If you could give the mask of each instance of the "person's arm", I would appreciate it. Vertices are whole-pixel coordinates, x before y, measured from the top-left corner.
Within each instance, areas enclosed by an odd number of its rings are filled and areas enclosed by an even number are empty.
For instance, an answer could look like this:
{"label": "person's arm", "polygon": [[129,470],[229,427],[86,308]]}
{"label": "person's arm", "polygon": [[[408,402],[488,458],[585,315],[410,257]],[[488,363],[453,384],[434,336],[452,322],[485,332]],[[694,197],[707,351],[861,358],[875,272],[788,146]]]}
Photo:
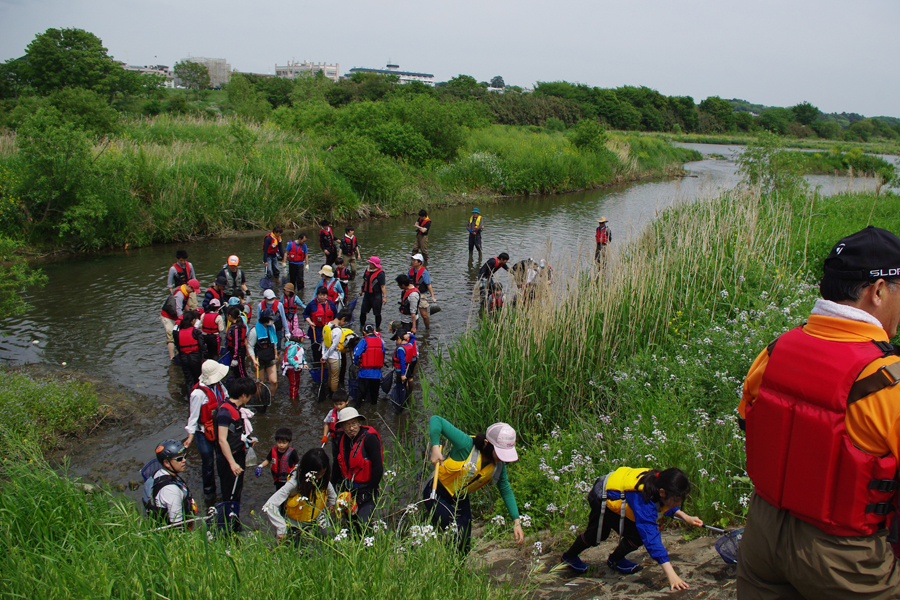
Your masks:
{"label": "person's arm", "polygon": [[360,361],[361,357],[367,346],[366,338],[364,336],[358,343],[355,347],[353,352],[352,359],[354,364],[358,365]]}
{"label": "person's arm", "polygon": [[207,350],[205,340],[201,330],[194,328],[193,335],[198,344],[201,357],[207,353]]}
{"label": "person's arm", "polygon": [[256,331],[256,327],[250,328],[249,329],[246,340],[247,353],[255,365],[257,362],[255,351],[255,346],[258,340]]}
{"label": "person's arm", "polygon": [[[458,429],[445,419],[437,415],[433,415],[429,422],[429,437],[432,448],[432,462],[440,462],[442,460],[441,453],[441,438],[442,436],[448,440],[451,446],[449,458],[459,461],[464,460],[469,456],[474,445],[472,437]],[[437,452],[437,461],[435,459],[435,449]]]}
{"label": "person's arm", "polygon": [[375,283],[380,287],[382,298],[383,305],[387,303],[386,280],[383,272],[376,277]]}
{"label": "person's arm", "polygon": [[764,348],[758,355],[749,370],[744,382],[742,396],[738,409],[741,419],[746,418],[746,407],[756,401],[764,372],[768,362],[769,356],[768,349]]}
{"label": "person's arm", "polygon": [[686,514],[683,510],[679,509],[674,512],[674,516],[693,526],[698,527],[703,527],[703,521],[699,518]]}
{"label": "person's arm", "polygon": [[420,294],[417,292],[413,292],[409,297],[410,308],[411,318],[411,333],[415,334],[416,332],[417,320],[419,308],[419,302]]}
{"label": "person's arm", "polygon": [[282,323],[282,334],[284,338],[288,338],[290,333],[290,329],[289,325],[284,308],[283,304],[281,301],[279,304],[279,317]]}
{"label": "person's arm", "polygon": [[197,389],[190,394],[189,401],[189,418],[185,428],[188,434],[188,438],[184,441],[184,447],[189,447],[193,440],[195,434],[198,430],[199,415],[201,406],[206,400],[206,394],[201,390]]}
{"label": "person's arm", "polygon": [[176,274],[176,270],[173,265],[169,270],[167,276],[167,287],[171,293],[175,286],[174,282],[174,278]]}
{"label": "person's arm", "polygon": [[310,327],[313,328],[314,324],[310,318],[313,311],[312,307],[315,300],[311,300],[309,304],[306,305],[303,312],[303,317]]}
{"label": "person's arm", "polygon": [[513,519],[513,532],[516,543],[521,544],[524,540],[524,533],[521,526],[520,516],[518,510],[514,494],[508,479],[508,465],[502,462],[500,467],[502,470],[497,485],[499,493],[503,499],[511,518]]}
{"label": "person's arm", "polygon": [[363,444],[371,464],[370,479],[367,485],[372,491],[377,490],[383,475],[383,468],[381,443],[377,435],[372,434],[365,437]]}
{"label": "person's arm", "polygon": [[404,381],[408,378],[406,376],[407,364],[405,358],[405,351],[403,347],[398,347],[396,353],[399,360],[400,365],[400,369],[399,371],[401,375],[401,380]]}
{"label": "person's arm", "polygon": [[281,513],[280,508],[297,488],[297,473],[295,472],[289,477],[287,482],[268,499],[261,510],[268,516],[270,523],[276,528],[276,537],[281,540],[287,532],[287,524]]}
{"label": "person's arm", "polygon": [[216,321],[218,331],[220,335],[221,334],[224,333],[226,328],[225,325],[225,321],[224,317],[220,314],[216,317],[215,323]]}
{"label": "person's arm", "polygon": [[637,491],[626,491],[625,496],[626,502],[631,508],[635,518],[635,522],[639,535],[651,557],[661,565],[669,561],[668,554],[662,542],[659,528],[657,524],[658,512],[655,503],[645,501],[641,492]]}
{"label": "person's arm", "polygon": [[182,290],[179,289],[175,294],[176,316],[178,321],[180,322],[180,320],[183,315],[183,306],[184,308],[186,298]]}
{"label": "person's arm", "polygon": [[343,302],[345,298],[343,287],[340,281],[338,280],[335,284],[335,291],[337,292],[341,302]]}
{"label": "person's arm", "polygon": [[431,296],[432,302],[436,302],[436,299],[433,290],[432,284],[430,283],[427,285],[427,289]]}
{"label": "person's arm", "polygon": [[[234,458],[227,440],[229,429],[228,425],[221,425],[222,421],[220,419],[217,423],[217,436],[219,445],[223,455],[231,470],[235,476],[239,476],[244,471],[237,463]],[[230,416],[228,416],[228,421],[231,421]]]}

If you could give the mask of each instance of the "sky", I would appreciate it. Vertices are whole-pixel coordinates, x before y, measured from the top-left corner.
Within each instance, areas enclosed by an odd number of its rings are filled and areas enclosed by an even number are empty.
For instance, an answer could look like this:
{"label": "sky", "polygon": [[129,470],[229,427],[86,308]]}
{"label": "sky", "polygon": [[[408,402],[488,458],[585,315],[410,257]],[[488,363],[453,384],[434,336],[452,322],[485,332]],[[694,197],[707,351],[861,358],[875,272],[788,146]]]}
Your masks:
{"label": "sky", "polygon": [[49,28],[80,28],[96,34],[115,58],[136,65],[162,64],[169,66],[188,56],[226,58],[234,70],[273,74],[275,65],[292,60],[338,63],[343,74],[353,67],[383,68],[389,60],[408,71],[432,73],[441,82],[463,73],[485,82],[500,74],[508,85],[533,86],[535,82],[564,80],[602,87],[644,85],[667,95],[690,95],[698,103],[706,97],[738,98],[770,106],[791,106],[807,100],[825,112],[854,112],[868,116],[900,116],[900,79],[897,75],[897,26],[900,9],[898,0],[817,0],[743,0],[737,3],[719,0],[456,0],[452,2],[396,0],[283,1],[279,0],[0,0],[0,60],[22,56],[33,37]]}

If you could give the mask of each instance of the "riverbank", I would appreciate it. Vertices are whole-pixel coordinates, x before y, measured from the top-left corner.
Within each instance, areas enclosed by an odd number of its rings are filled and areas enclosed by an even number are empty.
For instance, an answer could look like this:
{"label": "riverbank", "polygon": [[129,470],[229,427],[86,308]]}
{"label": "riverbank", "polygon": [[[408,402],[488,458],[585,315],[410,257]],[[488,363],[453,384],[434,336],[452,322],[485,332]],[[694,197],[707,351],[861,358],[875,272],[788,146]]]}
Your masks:
{"label": "riverbank", "polygon": [[[787,148],[832,150],[836,149],[843,152],[857,150],[864,153],[886,155],[900,155],[900,143],[881,140],[873,142],[862,142],[838,140],[803,138],[785,136],[778,138],[781,145]],[[761,132],[757,135],[745,134],[676,134],[656,132],[642,132],[635,135],[665,140],[669,142],[733,145],[745,146],[759,143],[760,137],[773,136],[767,132]]]}
{"label": "riverbank", "polygon": [[[641,178],[675,174],[684,162],[699,159],[699,154],[658,140],[607,134],[600,129],[578,137],[536,127],[490,126],[474,118],[452,121],[455,145],[445,156],[417,160],[384,154],[368,135],[339,135],[312,127],[302,133],[293,125],[257,124],[236,119],[210,120],[190,117],[164,116],[128,121],[115,136],[95,143],[82,132],[56,125],[42,112],[15,134],[6,132],[0,138],[0,234],[43,248],[66,248],[77,251],[180,241],[250,229],[267,229],[277,223],[293,228],[321,218],[357,222],[375,216],[412,214],[424,207],[443,206],[498,196],[544,194],[591,188]],[[66,165],[64,178],[58,165]]]}

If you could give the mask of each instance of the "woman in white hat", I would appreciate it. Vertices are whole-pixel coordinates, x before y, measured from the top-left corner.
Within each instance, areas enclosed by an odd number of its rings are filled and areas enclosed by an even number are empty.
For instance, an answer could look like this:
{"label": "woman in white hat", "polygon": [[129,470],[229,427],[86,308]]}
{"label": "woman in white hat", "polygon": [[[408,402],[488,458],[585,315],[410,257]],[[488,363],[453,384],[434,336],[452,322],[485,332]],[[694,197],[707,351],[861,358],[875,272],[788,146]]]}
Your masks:
{"label": "woman in white hat", "polygon": [[332,482],[335,488],[350,492],[357,507],[356,512],[352,517],[357,528],[365,526],[370,520],[375,508],[380,482],[384,473],[383,460],[383,449],[380,436],[374,428],[363,424],[366,418],[355,409],[347,407],[338,412],[337,424],[340,432],[335,442],[338,449],[336,459],[337,467],[332,472]]}
{"label": "woman in white hat", "polygon": [[328,293],[328,299],[332,301],[339,309],[343,307],[345,294],[342,286],[340,282],[334,275],[334,271],[331,265],[324,265],[318,273],[322,276],[322,281],[321,285],[327,289]]}
{"label": "woman in white hat", "polygon": [[[496,485],[513,521],[513,532],[516,542],[521,544],[524,540],[516,502],[507,474],[507,464],[519,460],[515,449],[516,433],[512,427],[502,422],[491,425],[486,432],[471,437],[455,427],[440,416],[433,415],[429,424],[430,441],[432,446],[431,461],[437,469],[436,497],[432,499],[434,480],[430,479],[423,492],[427,509],[432,511],[432,522],[443,529],[456,522],[459,548],[464,553],[469,551],[471,532],[471,510],[468,494],[492,482]],[[441,448],[441,436],[450,442],[450,453],[444,458]]]}
{"label": "woman in white hat", "polygon": [[[226,388],[221,382],[228,374],[230,368],[212,359],[203,361],[198,385],[191,392],[189,400],[190,406],[189,418],[185,428],[189,437],[183,442],[186,449],[196,439],[201,459],[201,472],[205,499],[215,497],[215,427],[212,422],[212,410],[222,404],[229,396]],[[199,430],[200,435],[196,435]]]}

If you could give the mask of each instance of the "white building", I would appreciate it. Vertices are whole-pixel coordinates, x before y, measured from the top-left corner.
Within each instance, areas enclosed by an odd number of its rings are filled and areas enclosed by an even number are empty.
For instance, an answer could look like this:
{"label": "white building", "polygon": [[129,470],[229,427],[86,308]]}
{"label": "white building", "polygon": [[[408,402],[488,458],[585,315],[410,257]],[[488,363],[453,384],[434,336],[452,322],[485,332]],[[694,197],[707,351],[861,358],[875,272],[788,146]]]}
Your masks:
{"label": "white building", "polygon": [[220,88],[229,81],[232,69],[230,64],[223,58],[192,57],[183,60],[202,64],[206,66],[208,70],[210,79],[210,86],[214,88]]}
{"label": "white building", "polygon": [[291,79],[306,75],[313,75],[321,71],[325,77],[335,82],[339,81],[340,73],[339,64],[317,63],[312,63],[305,60],[303,61],[288,61],[287,65],[276,65],[276,76],[279,77]]}
{"label": "white building", "polygon": [[175,88],[175,82],[174,75],[168,66],[160,65],[142,66],[122,64],[124,70],[137,72],[143,75],[155,75],[163,77],[165,80],[164,85],[168,88]]}
{"label": "white building", "polygon": [[357,73],[372,73],[384,75],[395,75],[399,77],[400,83],[408,83],[414,81],[419,81],[433,87],[435,83],[433,74],[399,71],[399,65],[388,63],[385,69],[354,68],[350,69],[350,74]]}

